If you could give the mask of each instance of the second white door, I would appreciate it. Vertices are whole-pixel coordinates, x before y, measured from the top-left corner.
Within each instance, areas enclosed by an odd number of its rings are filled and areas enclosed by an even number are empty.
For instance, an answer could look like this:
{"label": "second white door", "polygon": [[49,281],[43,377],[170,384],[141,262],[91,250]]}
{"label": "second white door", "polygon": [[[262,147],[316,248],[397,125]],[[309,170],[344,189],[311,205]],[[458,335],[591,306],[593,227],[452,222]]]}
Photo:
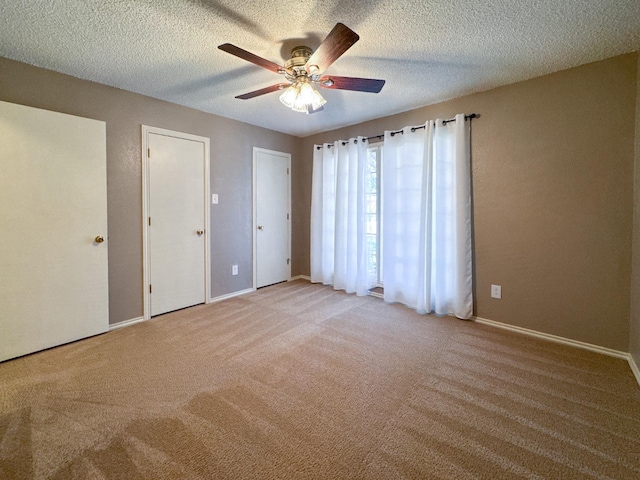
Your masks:
{"label": "second white door", "polygon": [[290,276],[290,185],[289,177],[290,161],[290,154],[272,151],[254,147],[253,157],[254,185],[254,237],[255,241],[254,278],[255,289],[288,280]]}
{"label": "second white door", "polygon": [[150,317],[206,302],[206,237],[205,233],[206,217],[205,194],[207,144],[201,141],[164,134],[148,133],[148,211],[147,242],[148,248]]}

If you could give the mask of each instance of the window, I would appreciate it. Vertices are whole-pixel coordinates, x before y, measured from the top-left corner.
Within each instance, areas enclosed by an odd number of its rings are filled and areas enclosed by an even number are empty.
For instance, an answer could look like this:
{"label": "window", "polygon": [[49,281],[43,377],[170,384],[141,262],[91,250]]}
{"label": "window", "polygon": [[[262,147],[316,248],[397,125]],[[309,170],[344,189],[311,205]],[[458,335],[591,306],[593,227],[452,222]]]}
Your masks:
{"label": "window", "polygon": [[381,199],[381,177],[382,143],[370,145],[367,151],[365,194],[365,207],[366,211],[365,218],[367,271],[369,278],[375,279],[376,286],[382,287],[383,281],[381,256],[382,248],[382,237],[381,232],[382,222]]}

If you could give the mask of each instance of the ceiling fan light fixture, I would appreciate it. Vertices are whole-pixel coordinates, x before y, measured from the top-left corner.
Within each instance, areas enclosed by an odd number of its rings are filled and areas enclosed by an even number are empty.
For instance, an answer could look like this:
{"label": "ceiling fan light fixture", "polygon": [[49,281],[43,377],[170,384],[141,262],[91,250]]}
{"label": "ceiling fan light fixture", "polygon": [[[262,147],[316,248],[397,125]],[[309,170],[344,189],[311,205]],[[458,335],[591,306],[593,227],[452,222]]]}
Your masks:
{"label": "ceiling fan light fixture", "polygon": [[320,94],[309,82],[304,76],[296,80],[293,84],[284,91],[280,97],[280,101],[286,106],[297,112],[306,113],[317,110],[327,102]]}

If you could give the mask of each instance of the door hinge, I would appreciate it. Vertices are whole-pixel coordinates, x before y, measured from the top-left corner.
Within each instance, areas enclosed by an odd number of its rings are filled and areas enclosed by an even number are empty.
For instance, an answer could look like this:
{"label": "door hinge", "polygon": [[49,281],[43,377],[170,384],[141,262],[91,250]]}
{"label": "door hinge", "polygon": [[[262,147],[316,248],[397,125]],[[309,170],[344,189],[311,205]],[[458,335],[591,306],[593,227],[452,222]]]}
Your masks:
{"label": "door hinge", "polygon": [[153,285],[149,284],[149,293],[152,293],[152,286]]}
{"label": "door hinge", "polygon": [[288,257],[287,261],[287,265],[291,264],[290,263],[290,259]]}
{"label": "door hinge", "polygon": [[151,226],[151,217],[148,217],[148,225]]}
{"label": "door hinge", "polygon": [[289,168],[287,168],[287,175],[289,175]]}
{"label": "door hinge", "polygon": [[287,220],[289,220],[289,213],[287,213]]}
{"label": "door hinge", "polygon": [[147,151],[148,154],[149,159],[150,157],[150,148],[148,148],[148,153]]}

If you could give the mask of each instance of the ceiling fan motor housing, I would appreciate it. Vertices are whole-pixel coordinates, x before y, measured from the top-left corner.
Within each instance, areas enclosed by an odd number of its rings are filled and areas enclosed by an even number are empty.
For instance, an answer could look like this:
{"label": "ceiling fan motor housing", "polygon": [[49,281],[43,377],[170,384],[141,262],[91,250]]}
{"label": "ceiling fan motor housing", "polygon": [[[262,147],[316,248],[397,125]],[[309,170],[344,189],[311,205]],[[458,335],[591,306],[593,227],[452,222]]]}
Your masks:
{"label": "ceiling fan motor housing", "polygon": [[291,58],[285,62],[285,67],[288,72],[292,72],[296,76],[303,74],[307,75],[306,74],[305,66],[313,52],[309,47],[305,46],[296,46],[291,51]]}

